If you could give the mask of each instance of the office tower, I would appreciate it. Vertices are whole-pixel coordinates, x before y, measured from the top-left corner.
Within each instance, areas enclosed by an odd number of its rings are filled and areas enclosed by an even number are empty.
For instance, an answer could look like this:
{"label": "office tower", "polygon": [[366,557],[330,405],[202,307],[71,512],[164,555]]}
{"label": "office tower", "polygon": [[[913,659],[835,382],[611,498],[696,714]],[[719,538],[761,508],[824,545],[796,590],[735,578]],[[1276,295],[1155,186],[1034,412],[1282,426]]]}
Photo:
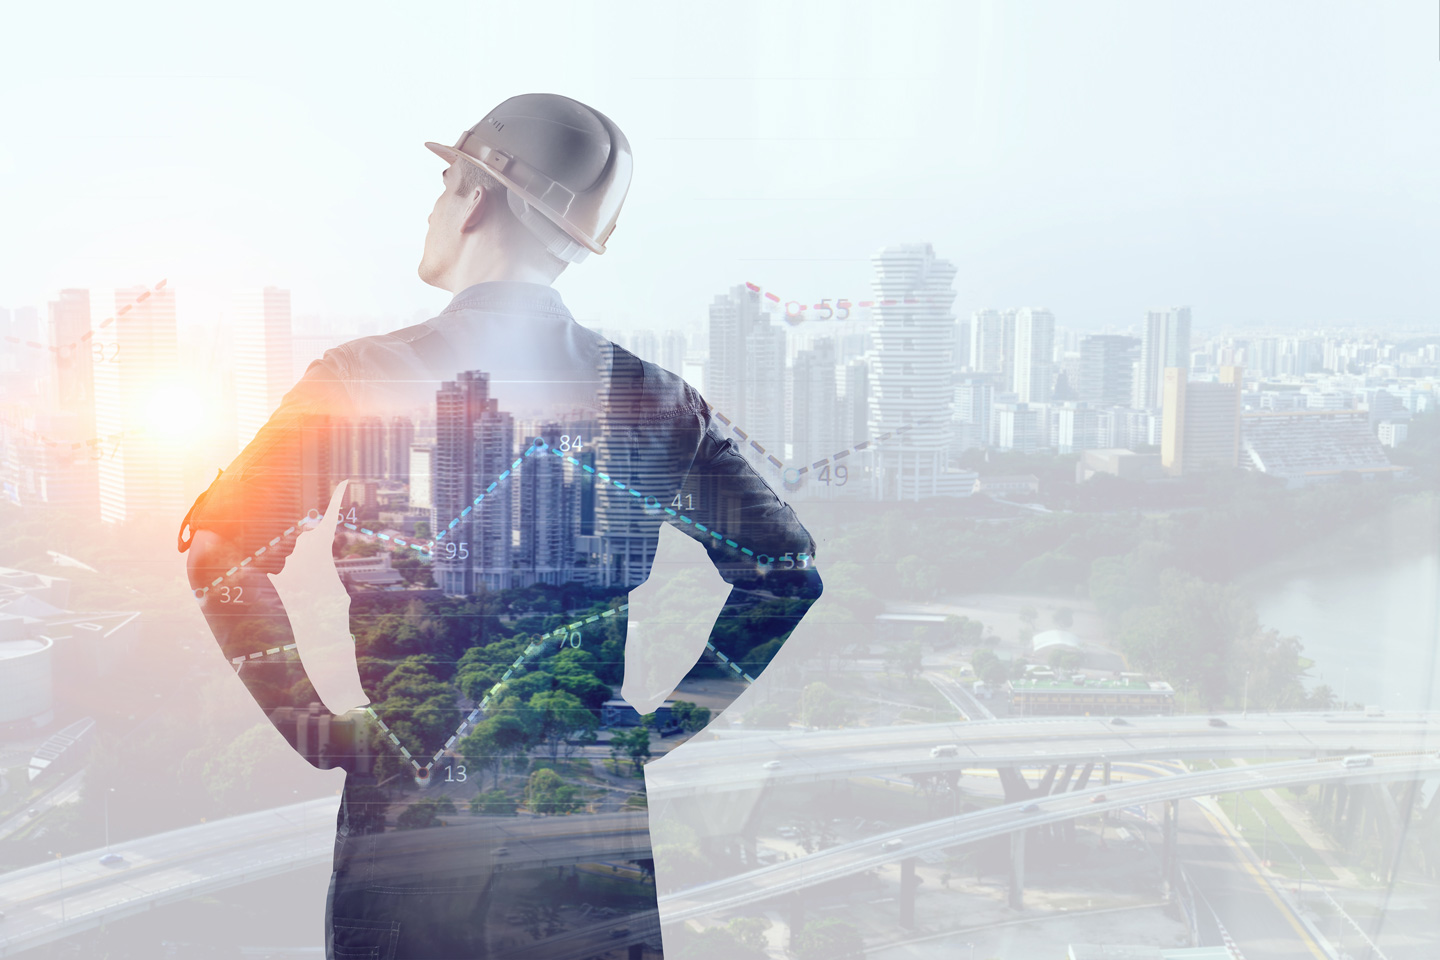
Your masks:
{"label": "office tower", "polygon": [[85,336],[90,330],[90,297],[88,289],[68,289],[60,291],[58,300],[49,303],[49,343],[54,349],[52,365],[55,410],[78,415],[81,429],[87,431],[82,439],[93,436],[94,396],[92,348]]}
{"label": "office tower", "polygon": [[377,416],[366,416],[361,418],[354,424],[354,443],[355,471],[351,477],[369,481],[377,481],[384,478],[385,427],[381,418]]}
{"label": "office tower", "polygon": [[76,451],[69,445],[89,441],[95,437],[95,414],[92,347],[87,335],[91,326],[89,290],[68,288],[59,292],[59,299],[48,304],[48,325],[50,352],[50,401],[47,411],[36,418],[37,429],[59,445],[36,444],[37,499],[52,506],[73,510],[77,516],[94,517],[98,502],[98,469],[91,457],[93,445]]}
{"label": "office tower", "polygon": [[988,375],[973,374],[962,376],[954,388],[952,420],[954,424],[957,452],[976,447],[983,447],[992,444],[992,429],[994,394],[993,379]]}
{"label": "office tower", "polygon": [[1083,402],[1066,402],[1052,405],[1049,411],[1049,444],[1059,454],[1064,454],[1109,446],[1110,440],[1100,441],[1102,431],[1097,412]]}
{"label": "office tower", "polygon": [[353,420],[342,417],[332,417],[328,424],[328,463],[331,476],[332,486],[345,480],[360,479],[358,464],[355,424]]}
{"label": "office tower", "polygon": [[290,291],[275,287],[242,291],[236,296],[234,332],[234,366],[238,438],[242,445],[247,444],[270,417],[294,382]]}
{"label": "office tower", "polygon": [[963,320],[957,320],[954,326],[954,342],[952,350],[952,361],[956,372],[968,369],[970,365],[971,329],[971,321]]}
{"label": "office tower", "polygon": [[153,293],[141,287],[115,291],[115,321],[97,332],[92,339],[96,433],[103,438],[122,434],[119,442],[106,444],[97,462],[101,520],[108,523],[129,522],[146,515],[158,519],[183,515],[181,453],[194,438],[172,435],[169,426],[178,395],[177,332],[174,290],[168,288]]}
{"label": "office tower", "polygon": [[994,404],[994,419],[995,445],[999,448],[1024,453],[1032,453],[1042,446],[1039,411],[1022,402],[1004,402]]}
{"label": "office tower", "polygon": [[510,586],[512,531],[511,483],[498,479],[509,468],[514,456],[514,423],[509,414],[498,410],[498,401],[489,396],[489,375],[481,371],[461,371],[455,381],[443,382],[436,395],[436,439],[432,461],[432,534],[444,537],[435,544],[434,579],[446,595],[468,595],[480,588],[504,589]]}
{"label": "office tower", "polygon": [[685,357],[687,350],[687,341],[684,334],[676,330],[668,330],[663,335],[660,346],[659,365],[665,369],[677,375],[684,376]]}
{"label": "office tower", "polygon": [[755,371],[755,364],[749,362],[750,333],[770,327],[770,320],[760,306],[760,291],[741,285],[730,288],[729,294],[717,294],[710,306],[710,354],[706,366],[706,400],[732,420],[749,429],[749,412],[746,408],[746,379]]}
{"label": "office tower", "polygon": [[[519,547],[515,563],[520,576],[516,586],[526,586],[534,583],[563,584],[572,578],[575,539],[579,531],[577,482],[569,477],[570,466],[555,456],[532,456],[521,468],[518,478],[518,509]],[[572,432],[568,427],[549,422],[525,437],[525,446],[539,437],[552,448],[561,448],[561,437]]]}
{"label": "office tower", "polygon": [[896,500],[938,495],[946,464],[953,385],[952,347],[954,318],[951,313],[955,268],[950,262],[936,259],[931,244],[896,244],[873,255],[875,306],[872,323],[870,435],[906,430],[874,450],[872,478],[877,499]]}
{"label": "office tower", "polygon": [[1130,406],[1132,402],[1134,362],[1140,349],[1140,341],[1134,337],[1107,334],[1083,337],[1079,345],[1079,372],[1075,385],[1078,398],[1094,407],[1114,406],[1123,407]]}
{"label": "office tower", "polygon": [[1054,318],[1051,312],[1042,308],[1027,308],[1016,311],[1015,334],[1015,362],[1013,388],[1022,402],[1031,403],[1049,402],[1054,376]]}
{"label": "office tower", "polygon": [[[408,451],[408,502],[411,510],[431,510],[434,504],[433,495],[433,463],[435,452],[435,444],[428,442],[411,444]],[[432,535],[440,532],[432,529]]]}
{"label": "office tower", "polygon": [[850,360],[845,366],[843,384],[844,394],[839,405],[838,428],[848,446],[869,437],[869,388],[868,363],[863,357]]}
{"label": "office tower", "polygon": [[1175,307],[1165,310],[1149,310],[1147,314],[1140,354],[1138,374],[1132,406],[1144,409],[1161,407],[1165,369],[1172,367],[1180,368],[1188,374],[1190,362],[1190,336],[1191,316],[1189,307]]}
{"label": "office tower", "polygon": [[974,372],[994,375],[996,388],[1007,392],[1013,388],[1016,317],[1016,311],[992,310],[976,311],[972,316],[970,327],[969,365]]}
{"label": "office tower", "polygon": [[806,465],[846,448],[859,438],[842,436],[839,431],[836,351],[833,339],[821,338],[811,347],[798,352],[792,366],[792,438],[791,459],[798,465]]}
{"label": "office tower", "polygon": [[384,478],[393,482],[408,483],[410,478],[411,450],[415,436],[415,426],[410,418],[403,416],[393,416],[389,422],[385,437],[385,457]]}
{"label": "office tower", "polygon": [[1176,367],[1166,368],[1164,383],[1161,464],[1166,473],[1177,477],[1204,471],[1237,467],[1239,461],[1241,434],[1241,403],[1242,367],[1221,367],[1219,383],[1190,382],[1186,370]]}
{"label": "office tower", "polygon": [[783,328],[769,324],[768,319],[754,327],[746,337],[745,372],[742,394],[743,419],[735,419],[752,439],[768,449],[781,449],[785,439],[787,396],[786,336]]}

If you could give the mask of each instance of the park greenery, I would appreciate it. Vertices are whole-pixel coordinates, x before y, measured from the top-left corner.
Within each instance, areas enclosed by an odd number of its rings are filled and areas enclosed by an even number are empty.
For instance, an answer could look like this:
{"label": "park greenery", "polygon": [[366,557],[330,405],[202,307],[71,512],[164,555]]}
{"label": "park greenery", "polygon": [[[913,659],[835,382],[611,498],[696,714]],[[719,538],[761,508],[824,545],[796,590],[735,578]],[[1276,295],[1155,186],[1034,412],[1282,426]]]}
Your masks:
{"label": "park greenery", "polygon": [[[990,592],[1085,598],[1093,602],[1117,646],[1135,668],[1167,680],[1205,706],[1240,705],[1263,709],[1328,708],[1337,700],[1328,687],[1305,690],[1306,661],[1300,639],[1284,636],[1260,623],[1243,581],[1269,566],[1328,556],[1352,565],[1434,550],[1434,518],[1440,498],[1424,481],[1322,484],[1294,490],[1261,475],[1235,472],[1158,488],[1188,505],[1149,514],[1135,509],[1027,514],[998,522],[941,500],[876,510],[848,521],[828,549],[832,557],[890,556],[896,563],[864,565],[868,595],[928,602],[950,596]],[[939,630],[923,630],[926,641],[980,645],[991,641],[979,623],[954,617]],[[1021,609],[1022,641],[1042,628],[1036,608]],[[1001,680],[1006,669],[982,656],[975,670],[982,679]],[[1073,610],[1060,606],[1051,616],[1055,629],[1073,624]],[[903,654],[897,647],[886,661],[893,670]]]}

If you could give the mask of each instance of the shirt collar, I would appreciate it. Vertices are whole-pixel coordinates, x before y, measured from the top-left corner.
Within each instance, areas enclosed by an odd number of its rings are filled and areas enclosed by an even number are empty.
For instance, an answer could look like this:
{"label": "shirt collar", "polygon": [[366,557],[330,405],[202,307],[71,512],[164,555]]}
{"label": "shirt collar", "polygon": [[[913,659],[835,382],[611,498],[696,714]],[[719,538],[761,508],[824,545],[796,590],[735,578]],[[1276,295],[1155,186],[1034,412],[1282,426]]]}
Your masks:
{"label": "shirt collar", "polygon": [[468,309],[477,309],[526,314],[547,313],[566,318],[572,318],[559,294],[553,286],[517,281],[490,281],[472,285],[457,293],[442,314]]}

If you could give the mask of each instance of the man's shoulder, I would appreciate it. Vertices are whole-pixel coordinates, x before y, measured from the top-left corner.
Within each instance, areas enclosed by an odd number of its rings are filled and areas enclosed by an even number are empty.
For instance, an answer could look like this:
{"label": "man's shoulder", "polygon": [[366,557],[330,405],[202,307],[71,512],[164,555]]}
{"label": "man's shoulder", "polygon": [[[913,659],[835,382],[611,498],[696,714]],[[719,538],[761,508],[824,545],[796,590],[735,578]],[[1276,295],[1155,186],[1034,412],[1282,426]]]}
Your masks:
{"label": "man's shoulder", "polygon": [[687,414],[705,415],[709,407],[699,392],[679,375],[657,364],[643,360],[624,348],[606,341],[612,351],[610,365],[611,388],[610,407],[629,406],[644,419],[668,419]]}

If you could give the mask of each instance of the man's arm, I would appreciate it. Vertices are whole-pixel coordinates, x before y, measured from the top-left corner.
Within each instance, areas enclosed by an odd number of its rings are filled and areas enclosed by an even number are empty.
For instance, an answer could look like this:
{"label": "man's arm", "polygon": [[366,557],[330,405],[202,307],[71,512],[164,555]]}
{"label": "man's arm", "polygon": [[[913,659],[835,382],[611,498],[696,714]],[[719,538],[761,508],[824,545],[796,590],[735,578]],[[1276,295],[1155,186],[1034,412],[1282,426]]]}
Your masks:
{"label": "man's arm", "polygon": [[786,505],[730,440],[724,438],[708,419],[694,463],[682,487],[679,503],[685,509],[667,510],[667,520],[704,544],[714,566],[732,588],[712,628],[711,643],[732,662],[739,660],[737,674],[756,678],[822,593],[823,584],[814,564],[815,543],[790,506]]}
{"label": "man's arm", "polygon": [[308,520],[319,519],[337,479],[331,473],[327,455],[332,421],[349,413],[346,393],[336,370],[337,361],[329,355],[312,366],[256,436],[198,499],[182,522],[177,546],[187,554],[187,575],[214,638],[265,715],[283,731],[280,708],[304,710],[319,699],[299,657],[289,617],[268,574],[281,572]]}

